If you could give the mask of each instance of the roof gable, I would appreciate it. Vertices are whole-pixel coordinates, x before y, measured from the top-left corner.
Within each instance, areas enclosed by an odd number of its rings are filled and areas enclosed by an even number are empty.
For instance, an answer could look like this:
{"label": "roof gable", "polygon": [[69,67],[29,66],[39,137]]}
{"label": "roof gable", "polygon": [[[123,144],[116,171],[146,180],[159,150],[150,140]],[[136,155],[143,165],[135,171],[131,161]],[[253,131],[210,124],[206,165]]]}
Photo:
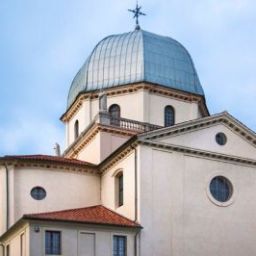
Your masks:
{"label": "roof gable", "polygon": [[24,215],[23,219],[32,219],[41,220],[54,221],[73,222],[89,224],[108,225],[118,226],[125,227],[130,227],[137,228],[141,226],[133,221],[101,205],[96,205],[98,206],[93,206],[84,208],[72,209],[60,211],[40,213],[36,214],[28,214]]}
{"label": "roof gable", "polygon": [[[186,122],[170,127],[155,131],[139,136],[139,140],[144,141],[153,141],[156,143],[186,147],[201,150],[239,157],[252,159],[256,159],[256,134],[226,112],[223,113],[209,117],[199,119]],[[217,143],[215,138],[216,134],[222,132],[227,136],[227,143],[222,146]]]}

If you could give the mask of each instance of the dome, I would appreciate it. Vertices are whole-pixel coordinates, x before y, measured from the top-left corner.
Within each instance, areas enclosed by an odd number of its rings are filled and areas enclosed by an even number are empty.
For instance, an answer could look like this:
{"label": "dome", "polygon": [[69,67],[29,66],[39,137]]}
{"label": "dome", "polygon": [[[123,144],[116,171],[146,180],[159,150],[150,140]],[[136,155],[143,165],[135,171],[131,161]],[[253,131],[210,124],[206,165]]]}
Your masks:
{"label": "dome", "polygon": [[200,95],[204,95],[204,93],[191,57],[187,50],[177,41],[169,37],[161,36],[140,29],[132,32],[121,34],[108,36],[98,43],[75,77],[70,88],[68,98],[68,107],[70,107],[80,93],[94,91],[94,90],[110,88],[117,86],[141,82],[148,82],[179,90]]}

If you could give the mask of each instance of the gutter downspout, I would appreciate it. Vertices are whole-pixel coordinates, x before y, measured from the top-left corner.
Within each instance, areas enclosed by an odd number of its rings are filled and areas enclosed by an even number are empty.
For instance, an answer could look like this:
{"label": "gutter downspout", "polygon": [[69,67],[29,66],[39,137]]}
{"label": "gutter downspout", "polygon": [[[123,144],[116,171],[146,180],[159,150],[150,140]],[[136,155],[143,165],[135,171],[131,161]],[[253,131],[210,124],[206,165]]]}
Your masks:
{"label": "gutter downspout", "polygon": [[[132,147],[134,150],[135,155],[134,157],[134,161],[135,177],[135,191],[134,189],[135,197],[135,214],[134,221],[137,222],[138,218],[138,197],[137,195],[138,191],[138,187],[137,180],[138,182],[138,177],[137,170],[138,172],[137,165],[137,150],[136,146],[132,146]],[[137,246],[138,244],[138,236],[140,231],[137,231],[135,236],[134,243],[134,255],[137,256],[138,254]]]}
{"label": "gutter downspout", "polygon": [[6,173],[6,230],[8,230],[9,226],[9,171],[6,163],[3,165],[5,165]]}
{"label": "gutter downspout", "polygon": [[137,223],[138,217],[138,197],[137,195],[138,191],[138,187],[137,183],[138,179],[137,174],[137,149],[138,148],[134,147],[135,155],[134,163],[135,167],[135,220]]}

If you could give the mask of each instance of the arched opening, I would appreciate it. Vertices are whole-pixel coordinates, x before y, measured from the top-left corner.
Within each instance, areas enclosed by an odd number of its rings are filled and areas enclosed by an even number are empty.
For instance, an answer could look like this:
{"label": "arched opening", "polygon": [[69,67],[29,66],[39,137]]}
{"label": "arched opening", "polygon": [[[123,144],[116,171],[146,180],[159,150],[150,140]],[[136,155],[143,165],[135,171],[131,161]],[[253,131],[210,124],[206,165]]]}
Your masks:
{"label": "arched opening", "polygon": [[76,120],[74,126],[74,139],[77,139],[79,135],[79,122],[80,121]]}
{"label": "arched opening", "polygon": [[110,120],[110,124],[114,125],[118,125],[118,126],[120,125],[120,121],[121,113],[120,106],[116,104],[114,104],[109,107]]}
{"label": "arched opening", "polygon": [[123,195],[124,191],[123,184],[123,173],[122,171],[118,173],[115,177],[116,194],[116,201],[117,207],[119,207],[123,205]]}
{"label": "arched opening", "polygon": [[175,124],[175,111],[173,107],[169,105],[170,106],[166,106],[164,112],[164,124],[167,128],[167,126],[171,126]]}

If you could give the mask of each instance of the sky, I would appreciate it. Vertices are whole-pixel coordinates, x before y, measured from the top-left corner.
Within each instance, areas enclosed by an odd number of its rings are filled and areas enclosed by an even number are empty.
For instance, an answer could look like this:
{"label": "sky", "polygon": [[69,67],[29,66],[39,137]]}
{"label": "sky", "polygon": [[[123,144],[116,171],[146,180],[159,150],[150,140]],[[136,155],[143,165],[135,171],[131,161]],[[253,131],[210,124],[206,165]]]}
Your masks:
{"label": "sky", "polygon": [[[135,7],[136,0],[43,0],[0,0],[0,7],[0,155],[31,154],[53,154],[54,143],[58,142],[63,150],[65,146],[65,128],[59,119],[66,109],[67,94],[72,80],[94,47],[100,40],[109,35],[127,32],[134,30],[134,21],[127,9]],[[158,34],[172,37],[182,43],[192,55],[200,80],[205,92],[207,104],[211,114],[227,111],[251,129],[256,131],[256,120],[255,116],[256,102],[256,0],[250,0],[141,0],[139,2],[147,16],[141,17],[140,22],[142,29]]]}

